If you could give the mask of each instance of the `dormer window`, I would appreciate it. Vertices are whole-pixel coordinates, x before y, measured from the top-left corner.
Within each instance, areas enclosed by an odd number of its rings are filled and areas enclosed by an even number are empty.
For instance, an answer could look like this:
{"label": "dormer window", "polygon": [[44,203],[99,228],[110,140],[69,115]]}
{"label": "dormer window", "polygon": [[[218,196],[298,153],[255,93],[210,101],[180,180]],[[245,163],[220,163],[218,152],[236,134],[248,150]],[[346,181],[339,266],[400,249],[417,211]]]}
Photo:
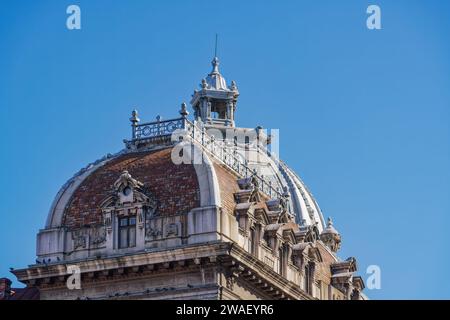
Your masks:
{"label": "dormer window", "polygon": [[147,225],[146,221],[149,217],[149,213],[154,214],[157,207],[157,201],[144,185],[144,184],[131,176],[128,171],[124,171],[114,183],[113,188],[107,198],[102,201],[101,206],[103,213],[104,222],[106,229],[106,247],[111,250],[137,247],[139,248],[144,246],[144,241]]}
{"label": "dormer window", "polygon": [[134,216],[129,216],[131,217],[127,217],[119,218],[119,247],[120,249],[125,248],[135,247],[136,245],[136,217]]}

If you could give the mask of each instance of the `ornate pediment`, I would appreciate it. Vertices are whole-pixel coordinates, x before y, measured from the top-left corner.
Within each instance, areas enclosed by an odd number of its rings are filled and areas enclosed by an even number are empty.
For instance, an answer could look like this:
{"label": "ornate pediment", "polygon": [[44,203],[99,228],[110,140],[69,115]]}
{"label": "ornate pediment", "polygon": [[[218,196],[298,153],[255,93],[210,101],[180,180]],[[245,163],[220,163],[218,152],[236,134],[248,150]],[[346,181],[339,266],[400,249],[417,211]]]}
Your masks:
{"label": "ornate pediment", "polygon": [[122,191],[125,187],[139,188],[143,187],[143,183],[135,179],[130,175],[128,171],[123,171],[119,178],[114,182],[114,187],[116,191]]}
{"label": "ornate pediment", "polygon": [[123,206],[129,204],[129,205],[138,203],[139,204],[144,204],[152,208],[156,209],[157,203],[153,196],[143,183],[134,178],[130,175],[128,171],[124,171],[114,183],[110,194],[101,204],[102,209],[105,209],[109,207],[116,207]]}
{"label": "ornate pediment", "polygon": [[136,216],[138,227],[142,229],[147,224],[147,220],[156,214],[158,205],[158,203],[154,196],[144,184],[131,176],[128,171],[124,171],[118,178],[113,185],[109,196],[108,196],[102,201],[101,206],[103,212],[104,222],[108,234],[112,233],[112,228],[114,216],[118,216],[120,217],[132,215]]}

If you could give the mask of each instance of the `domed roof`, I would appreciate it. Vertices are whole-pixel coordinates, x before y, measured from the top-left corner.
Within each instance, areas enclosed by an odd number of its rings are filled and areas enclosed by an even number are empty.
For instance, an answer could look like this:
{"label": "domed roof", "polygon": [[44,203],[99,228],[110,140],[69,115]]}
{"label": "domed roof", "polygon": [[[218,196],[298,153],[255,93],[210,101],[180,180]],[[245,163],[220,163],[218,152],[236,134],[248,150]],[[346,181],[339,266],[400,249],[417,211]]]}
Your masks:
{"label": "domed roof", "polygon": [[[164,216],[186,212],[205,206],[218,206],[233,216],[236,209],[236,195],[239,191],[237,180],[255,175],[259,189],[269,203],[271,199],[277,198],[281,207],[301,226],[313,226],[319,232],[336,232],[332,226],[326,228],[322,213],[312,194],[297,174],[283,162],[273,158],[269,153],[253,144],[261,138],[269,140],[261,128],[233,128],[235,133],[259,138],[230,149],[233,144],[227,137],[218,140],[212,146],[213,137],[207,135],[200,139],[194,137],[204,129],[202,120],[191,122],[187,119],[188,113],[184,103],[181,118],[140,124],[137,111],[133,111],[130,121],[133,129],[132,140],[125,140],[126,148],[114,156],[108,156],[90,165],[78,173],[64,185],[56,197],[49,213],[46,227],[79,227],[102,223],[102,203],[113,191],[114,183],[124,171],[128,172],[131,178],[139,182],[159,203],[158,207],[159,213]],[[174,164],[171,154],[177,143],[170,139],[174,129],[188,129],[185,133],[192,139],[205,161],[200,164]],[[219,60],[216,56],[212,62],[213,70],[203,82],[203,88],[231,100],[236,99],[239,94],[234,82],[229,89],[219,70]],[[233,104],[229,104],[227,112],[234,112]],[[259,161],[249,161],[252,156]]]}
{"label": "domed roof", "polygon": [[200,206],[200,189],[196,171],[193,165],[175,165],[171,159],[171,147],[141,152],[122,152],[95,165],[90,165],[87,170],[71,179],[57,196],[49,214],[47,225],[77,228],[84,226],[102,223],[101,203],[111,194],[116,180],[126,171],[134,179],[140,182],[158,201],[159,215],[171,215],[182,212],[187,212],[192,209]]}
{"label": "domed roof", "polygon": [[216,90],[228,90],[228,89],[225,78],[220,74],[219,69],[219,61],[218,57],[214,57],[212,61],[213,70],[212,71],[207,77],[206,79],[207,89]]}
{"label": "domed roof", "polygon": [[[170,215],[182,212],[187,212],[202,205],[219,204],[228,214],[233,214],[236,207],[235,193],[239,191],[238,181],[240,177],[226,166],[215,159],[210,154],[203,152],[204,163],[198,165],[188,164],[175,165],[171,158],[173,147],[160,147],[144,151],[134,151],[126,150],[90,165],[72,178],[66,183],[56,197],[49,214],[47,221],[47,227],[58,227],[62,226],[77,228],[89,225],[95,225],[102,222],[101,203],[110,195],[115,182],[126,170],[133,179],[143,184],[158,201],[158,210],[161,215]],[[263,165],[267,177],[272,177],[273,184],[279,183],[289,186],[286,191],[289,199],[288,205],[297,222],[302,225],[316,225],[320,232],[324,229],[321,212],[314,199],[303,184],[285,164],[279,166],[268,156]],[[325,232],[331,232],[334,228],[327,228]],[[255,166],[255,170],[261,169]]]}

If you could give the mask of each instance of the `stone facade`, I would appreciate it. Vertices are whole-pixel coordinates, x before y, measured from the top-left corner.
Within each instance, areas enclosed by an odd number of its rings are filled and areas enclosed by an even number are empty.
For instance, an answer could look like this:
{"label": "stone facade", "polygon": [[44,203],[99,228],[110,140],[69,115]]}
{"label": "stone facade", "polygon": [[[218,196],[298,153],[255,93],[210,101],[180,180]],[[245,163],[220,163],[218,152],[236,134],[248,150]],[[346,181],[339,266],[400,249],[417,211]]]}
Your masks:
{"label": "stone facade", "polygon": [[[235,81],[228,87],[218,68],[218,59],[214,58],[212,71],[193,95],[194,122],[189,121],[185,103],[180,112],[181,118],[141,124],[136,111],[131,115],[132,139],[125,141],[125,149],[114,155],[109,155],[89,165],[79,172],[64,185],[52,204],[45,228],[37,234],[37,263],[13,272],[21,282],[39,289],[41,299],[295,299],[363,299],[363,280],[355,274],[357,267],[354,257],[343,261],[336,256],[341,244],[341,236],[330,219],[326,225],[322,213],[314,198],[299,177],[282,162],[274,158],[266,148],[272,139],[259,128],[235,128],[235,114],[239,93]],[[72,278],[72,268],[78,269],[81,288],[70,290],[66,282]]]}

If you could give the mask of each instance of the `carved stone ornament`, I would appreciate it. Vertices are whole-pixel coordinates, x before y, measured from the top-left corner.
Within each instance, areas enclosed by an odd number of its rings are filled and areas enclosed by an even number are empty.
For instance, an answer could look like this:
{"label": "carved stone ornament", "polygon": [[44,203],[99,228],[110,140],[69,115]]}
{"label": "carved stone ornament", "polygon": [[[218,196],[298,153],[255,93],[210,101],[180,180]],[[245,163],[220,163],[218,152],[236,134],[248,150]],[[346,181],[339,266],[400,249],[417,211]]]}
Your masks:
{"label": "carved stone ornament", "polygon": [[76,250],[80,248],[85,249],[87,246],[87,241],[86,239],[87,235],[85,231],[86,230],[81,229],[79,230],[77,230],[72,233],[73,246],[74,250]]}
{"label": "carved stone ornament", "polygon": [[102,226],[92,229],[90,239],[91,244],[94,245],[100,245],[106,242],[106,228],[103,226]]}
{"label": "carved stone ornament", "polygon": [[169,223],[166,228],[166,232],[165,236],[168,237],[174,236],[178,236],[179,231],[178,230],[178,225],[175,223]]}
{"label": "carved stone ornament", "polygon": [[236,282],[236,277],[232,275],[228,275],[230,276],[226,277],[226,286],[229,290],[233,290],[234,288],[234,286]]}
{"label": "carved stone ornament", "polygon": [[149,226],[146,228],[145,234],[146,240],[152,240],[162,235],[162,233],[159,229],[153,228]]}
{"label": "carved stone ornament", "polygon": [[101,204],[101,206],[105,212],[110,211],[116,212],[116,209],[119,209],[127,205],[131,205],[139,207],[146,207],[156,209],[158,203],[146,186],[141,182],[133,178],[128,171],[124,171],[115,182],[110,194]]}
{"label": "carved stone ornament", "polygon": [[[145,232],[146,238],[155,236],[159,233],[151,228],[150,227],[150,218],[156,215],[158,203],[149,189],[143,183],[132,177],[128,171],[124,171],[115,182],[109,196],[104,199],[101,205],[103,212],[103,219],[106,230],[104,233],[111,234],[113,230],[113,222],[116,217],[135,215],[137,219],[137,227],[142,230],[145,226]],[[102,237],[98,237],[99,241],[102,240]]]}

